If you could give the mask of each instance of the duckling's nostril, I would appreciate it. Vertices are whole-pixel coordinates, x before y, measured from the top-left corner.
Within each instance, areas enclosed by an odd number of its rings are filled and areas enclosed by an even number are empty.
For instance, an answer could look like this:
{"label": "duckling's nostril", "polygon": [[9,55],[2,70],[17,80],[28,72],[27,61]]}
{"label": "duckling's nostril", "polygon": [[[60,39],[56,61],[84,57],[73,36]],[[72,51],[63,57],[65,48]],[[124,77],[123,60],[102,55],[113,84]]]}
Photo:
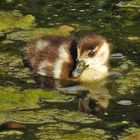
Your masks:
{"label": "duckling's nostril", "polygon": [[80,61],[77,57],[76,62],[78,63]]}
{"label": "duckling's nostril", "polygon": [[85,64],[84,60],[81,60],[77,59],[78,63],[77,61],[76,67],[72,73],[73,77],[77,77],[81,75],[81,73],[89,66]]}

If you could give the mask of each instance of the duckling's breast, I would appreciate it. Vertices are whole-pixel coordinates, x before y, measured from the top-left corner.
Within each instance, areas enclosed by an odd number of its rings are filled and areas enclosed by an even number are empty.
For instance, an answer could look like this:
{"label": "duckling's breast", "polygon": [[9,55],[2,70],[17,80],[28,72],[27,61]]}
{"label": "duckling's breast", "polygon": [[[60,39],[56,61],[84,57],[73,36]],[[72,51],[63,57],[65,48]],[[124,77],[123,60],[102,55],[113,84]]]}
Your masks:
{"label": "duckling's breast", "polygon": [[35,74],[43,75],[44,76],[51,77],[55,79],[65,79],[69,78],[70,73],[73,65],[73,60],[70,51],[72,39],[66,37],[52,36],[45,36],[34,40],[30,43],[28,48],[27,51],[27,56],[30,61],[32,69],[32,72]]}
{"label": "duckling's breast", "polygon": [[88,68],[85,70],[83,72],[78,78],[78,80],[84,82],[88,82],[102,79],[106,78],[108,75],[108,67],[104,65],[105,66],[101,66],[98,68],[92,69],[94,68]]}

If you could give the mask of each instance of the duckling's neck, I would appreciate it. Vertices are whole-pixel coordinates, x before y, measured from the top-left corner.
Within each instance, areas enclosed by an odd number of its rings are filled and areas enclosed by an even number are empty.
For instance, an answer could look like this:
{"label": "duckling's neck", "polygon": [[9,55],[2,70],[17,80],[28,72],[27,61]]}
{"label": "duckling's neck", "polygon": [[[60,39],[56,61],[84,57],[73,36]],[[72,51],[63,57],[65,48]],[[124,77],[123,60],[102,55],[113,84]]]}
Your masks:
{"label": "duckling's neck", "polygon": [[85,70],[83,72],[78,78],[78,80],[83,82],[86,81],[84,82],[91,81],[92,81],[106,78],[108,75],[108,67],[105,63],[105,65],[103,65],[97,68],[88,68]]}

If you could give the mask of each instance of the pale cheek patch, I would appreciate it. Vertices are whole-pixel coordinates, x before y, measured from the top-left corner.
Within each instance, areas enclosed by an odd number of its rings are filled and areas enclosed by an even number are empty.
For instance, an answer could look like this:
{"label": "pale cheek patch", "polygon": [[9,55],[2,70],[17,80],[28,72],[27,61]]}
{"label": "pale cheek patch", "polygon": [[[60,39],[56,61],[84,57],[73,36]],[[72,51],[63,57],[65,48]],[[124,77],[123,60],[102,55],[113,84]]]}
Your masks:
{"label": "pale cheek patch", "polygon": [[62,44],[58,50],[59,56],[57,60],[55,61],[54,66],[54,78],[59,79],[62,72],[63,72],[62,67],[64,62],[69,62],[70,60],[70,58],[68,52],[66,50],[66,46],[67,48],[66,44]]}
{"label": "pale cheek patch", "polygon": [[37,41],[36,44],[36,48],[39,50],[43,50],[45,47],[49,45],[49,42],[41,39]]}
{"label": "pale cheek patch", "polygon": [[97,57],[99,57],[104,61],[108,60],[110,51],[109,50],[109,44],[108,43],[104,43],[100,49],[99,50],[97,54]]}
{"label": "pale cheek patch", "polygon": [[109,47],[108,43],[104,43],[100,49],[99,49],[97,53],[94,57],[85,59],[86,64],[89,65],[90,69],[91,68],[99,67],[103,65],[107,62],[108,62],[109,56]]}

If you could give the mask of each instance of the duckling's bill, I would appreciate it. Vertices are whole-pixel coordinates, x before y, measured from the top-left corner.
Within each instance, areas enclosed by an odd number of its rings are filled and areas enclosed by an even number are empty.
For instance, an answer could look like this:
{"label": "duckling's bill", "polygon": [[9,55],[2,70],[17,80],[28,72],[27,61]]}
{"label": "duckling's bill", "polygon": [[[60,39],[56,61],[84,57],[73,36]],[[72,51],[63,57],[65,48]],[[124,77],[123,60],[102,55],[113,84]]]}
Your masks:
{"label": "duckling's bill", "polygon": [[82,60],[80,61],[78,61],[76,67],[72,73],[72,76],[75,78],[81,75],[82,73],[89,65],[85,65],[87,64]]}

